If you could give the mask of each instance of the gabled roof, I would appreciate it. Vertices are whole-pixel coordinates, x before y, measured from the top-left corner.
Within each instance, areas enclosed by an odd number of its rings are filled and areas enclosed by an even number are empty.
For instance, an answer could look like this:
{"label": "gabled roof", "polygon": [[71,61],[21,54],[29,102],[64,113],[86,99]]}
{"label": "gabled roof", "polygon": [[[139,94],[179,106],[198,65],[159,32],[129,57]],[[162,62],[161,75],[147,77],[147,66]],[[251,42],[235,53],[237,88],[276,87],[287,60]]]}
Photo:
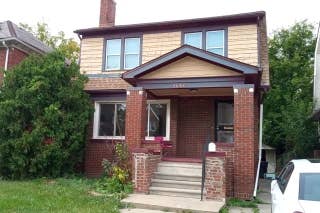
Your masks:
{"label": "gabled roof", "polygon": [[138,78],[143,75],[153,71],[159,68],[182,58],[188,56],[194,57],[208,62],[213,64],[227,68],[243,74],[259,74],[260,68],[255,66],[244,63],[216,54],[194,47],[188,45],[184,45],[166,54],[148,62],[137,67],[122,74],[122,79],[129,81]]}
{"label": "gabled roof", "polygon": [[0,45],[2,45],[2,41],[6,41],[10,42],[11,41],[15,41],[29,48],[30,48],[39,53],[46,53],[52,51],[52,49],[39,40],[34,36],[30,33],[23,29],[19,27],[15,24],[10,21],[6,21],[4,22],[0,22]]}

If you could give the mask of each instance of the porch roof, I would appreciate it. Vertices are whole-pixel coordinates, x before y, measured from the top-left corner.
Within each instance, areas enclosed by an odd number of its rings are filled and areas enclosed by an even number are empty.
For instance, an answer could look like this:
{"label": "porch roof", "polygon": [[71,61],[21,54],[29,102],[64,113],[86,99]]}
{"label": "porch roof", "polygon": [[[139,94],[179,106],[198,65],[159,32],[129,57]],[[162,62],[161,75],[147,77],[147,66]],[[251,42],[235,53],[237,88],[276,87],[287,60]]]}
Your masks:
{"label": "porch roof", "polygon": [[[261,69],[258,67],[244,63],[216,54],[194,47],[188,45],[184,45],[151,61],[137,67],[122,74],[122,78],[134,86],[141,86],[147,89],[183,88],[229,87],[231,87],[235,84],[250,83],[256,82],[259,78]],[[204,64],[216,69],[220,73],[217,75],[200,76],[196,71],[192,72],[192,76],[183,76],[181,75],[176,77],[170,76],[166,77],[166,75],[159,77],[156,75],[150,78],[151,73],[161,69],[182,61],[190,60],[192,58]],[[172,72],[176,71],[174,68]]]}

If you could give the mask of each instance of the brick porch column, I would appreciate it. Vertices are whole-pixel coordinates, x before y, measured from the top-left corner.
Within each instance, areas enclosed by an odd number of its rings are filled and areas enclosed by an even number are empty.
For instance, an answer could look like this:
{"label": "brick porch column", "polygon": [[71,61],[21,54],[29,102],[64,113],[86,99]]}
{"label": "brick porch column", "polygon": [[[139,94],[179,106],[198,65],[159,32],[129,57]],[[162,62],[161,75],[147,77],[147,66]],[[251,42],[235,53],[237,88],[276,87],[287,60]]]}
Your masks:
{"label": "brick porch column", "polygon": [[127,145],[130,152],[132,152],[132,150],[136,148],[140,148],[142,142],[145,138],[146,122],[146,92],[140,87],[132,87],[127,89],[126,112],[126,121],[125,136]]}
{"label": "brick porch column", "polygon": [[248,199],[252,198],[254,188],[255,180],[255,137],[255,116],[254,85],[250,84],[245,85],[234,85],[234,137],[235,153],[234,176],[234,196],[241,199]]}
{"label": "brick porch column", "polygon": [[226,196],[226,153],[224,152],[208,152],[206,155],[206,168],[205,185],[206,199],[209,199],[221,201],[225,202]]}

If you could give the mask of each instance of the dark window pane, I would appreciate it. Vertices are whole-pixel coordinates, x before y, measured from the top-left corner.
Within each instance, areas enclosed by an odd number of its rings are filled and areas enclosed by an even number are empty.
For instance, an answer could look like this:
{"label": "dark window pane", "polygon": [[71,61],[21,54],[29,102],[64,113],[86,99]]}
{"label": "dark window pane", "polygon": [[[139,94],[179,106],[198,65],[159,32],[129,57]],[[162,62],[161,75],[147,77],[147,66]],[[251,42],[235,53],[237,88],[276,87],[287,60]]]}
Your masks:
{"label": "dark window pane", "polygon": [[234,116],[234,112],[233,105],[234,104],[225,102],[227,103],[220,102],[222,103],[218,103],[218,123],[221,125],[233,125]]}
{"label": "dark window pane", "polygon": [[117,121],[116,128],[116,136],[124,136],[125,134],[125,119],[126,105],[124,104],[117,104],[117,118],[116,123]]}
{"label": "dark window pane", "polygon": [[233,132],[234,131],[227,131],[219,130],[218,133],[218,142],[232,142],[234,141]]}
{"label": "dark window pane", "polygon": [[113,104],[101,104],[100,107],[100,115],[99,132],[99,136],[113,136],[114,134],[114,117],[115,105]]}
{"label": "dark window pane", "polygon": [[320,173],[302,173],[300,174],[299,193],[299,200],[319,201],[320,201]]}
{"label": "dark window pane", "polygon": [[149,114],[149,136],[161,136],[166,137],[166,119],[167,105],[165,104],[150,104],[149,107],[150,107]]}
{"label": "dark window pane", "polygon": [[233,127],[234,114],[233,103],[224,102],[220,102],[217,106],[217,128],[216,126],[217,134],[217,141],[220,142],[233,142],[234,140],[234,125]]}

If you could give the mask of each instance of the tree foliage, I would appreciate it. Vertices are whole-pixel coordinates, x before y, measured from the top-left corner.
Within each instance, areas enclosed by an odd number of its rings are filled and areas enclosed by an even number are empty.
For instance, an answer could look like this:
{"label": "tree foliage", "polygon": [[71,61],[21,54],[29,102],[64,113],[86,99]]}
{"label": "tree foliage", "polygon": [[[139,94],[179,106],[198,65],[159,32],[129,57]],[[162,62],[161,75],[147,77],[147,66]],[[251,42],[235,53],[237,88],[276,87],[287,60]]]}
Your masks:
{"label": "tree foliage", "polygon": [[92,109],[88,95],[83,90],[87,78],[80,74],[78,65],[73,62],[67,66],[65,59],[64,53],[55,51],[45,56],[32,55],[11,70],[7,71],[4,81],[4,85],[0,90],[0,176],[11,178],[18,178],[51,176],[53,177],[62,175],[73,171],[74,167],[82,160],[86,134],[86,129]]}
{"label": "tree foliage", "polygon": [[20,23],[20,27],[31,33],[35,36],[41,41],[43,42],[50,47],[54,49],[56,49],[63,53],[66,57],[67,58],[73,60],[77,60],[79,57],[80,49],[79,45],[74,39],[70,38],[66,38],[65,33],[61,31],[56,35],[52,35],[49,30],[49,28],[47,24],[42,22],[38,22],[35,28],[30,26],[31,25]]}
{"label": "tree foliage", "polygon": [[309,119],[312,112],[313,102],[313,61],[315,45],[316,40],[313,34],[313,26],[304,21],[286,29],[282,29],[276,32],[269,41],[269,53],[271,88],[265,99],[264,136],[265,142],[277,148],[279,154],[283,154],[285,161],[291,158],[301,158],[310,156],[312,150],[317,146],[316,133],[316,125]]}

